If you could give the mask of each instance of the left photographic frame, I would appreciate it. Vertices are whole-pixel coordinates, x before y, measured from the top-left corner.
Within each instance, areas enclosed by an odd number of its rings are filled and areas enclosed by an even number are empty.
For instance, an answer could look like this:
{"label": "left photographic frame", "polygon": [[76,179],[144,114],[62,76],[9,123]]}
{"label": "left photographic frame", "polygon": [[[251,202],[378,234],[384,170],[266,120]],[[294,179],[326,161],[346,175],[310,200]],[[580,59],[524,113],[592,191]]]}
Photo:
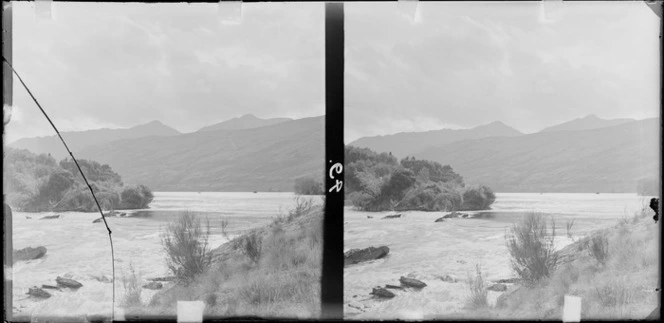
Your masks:
{"label": "left photographic frame", "polygon": [[176,319],[186,307],[189,315],[205,319],[250,317],[316,319],[321,315],[321,292],[325,167],[325,3],[246,3],[242,4],[178,3],[71,3],[3,2],[3,84],[4,88],[3,173],[6,320],[17,322],[43,319],[54,321]]}

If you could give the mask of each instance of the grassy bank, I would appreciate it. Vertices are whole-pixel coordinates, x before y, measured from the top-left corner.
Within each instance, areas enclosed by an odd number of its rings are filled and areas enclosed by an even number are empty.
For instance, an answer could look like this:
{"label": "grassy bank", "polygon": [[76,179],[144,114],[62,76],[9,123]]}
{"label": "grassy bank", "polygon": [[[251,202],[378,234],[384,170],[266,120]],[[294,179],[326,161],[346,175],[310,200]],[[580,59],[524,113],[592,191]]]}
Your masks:
{"label": "grassy bank", "polygon": [[170,316],[176,315],[177,301],[204,301],[205,305],[205,318],[247,316],[291,318],[317,318],[320,313],[320,283],[322,252],[322,226],[323,212],[320,206],[298,204],[297,208],[276,218],[271,224],[250,231],[211,251],[211,266],[196,276],[190,281],[177,283],[153,296],[148,304],[134,304],[125,309],[127,317]]}
{"label": "grassy bank", "polygon": [[659,305],[658,294],[655,290],[658,286],[659,238],[659,226],[653,222],[651,210],[645,209],[631,217],[626,217],[613,227],[596,231],[557,252],[557,264],[550,275],[533,284],[515,284],[499,297],[495,306],[485,306],[467,313],[467,317],[490,319],[535,319],[558,320],[562,318],[565,294],[582,297],[581,320],[598,319],[644,319]]}

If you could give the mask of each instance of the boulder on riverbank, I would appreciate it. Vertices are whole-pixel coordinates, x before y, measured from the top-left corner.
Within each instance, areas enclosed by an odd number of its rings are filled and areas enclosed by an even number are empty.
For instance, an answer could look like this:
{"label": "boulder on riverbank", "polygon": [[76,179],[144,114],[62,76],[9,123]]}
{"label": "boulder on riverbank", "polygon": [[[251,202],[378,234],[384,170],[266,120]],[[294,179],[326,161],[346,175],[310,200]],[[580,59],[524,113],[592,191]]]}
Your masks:
{"label": "boulder on riverbank", "polygon": [[400,278],[400,282],[402,286],[404,286],[419,289],[423,288],[427,286],[427,284],[417,279],[401,276]]}
{"label": "boulder on riverbank", "polygon": [[396,296],[395,294],[388,290],[384,288],[380,287],[375,287],[370,294],[380,298],[392,298]]}
{"label": "boulder on riverbank", "polygon": [[29,290],[26,294],[31,296],[34,297],[43,299],[50,298],[51,296],[51,294],[47,292],[42,289],[37,287],[32,287],[34,288],[29,288]]}
{"label": "boulder on riverbank", "polygon": [[18,250],[13,251],[13,262],[30,260],[42,258],[46,254],[47,250],[44,246],[40,246],[35,248],[29,247]]}
{"label": "boulder on riverbank", "polygon": [[58,276],[56,279],[57,285],[63,287],[74,289],[77,289],[83,286],[81,283],[72,279],[65,278]]}
{"label": "boulder on riverbank", "polygon": [[385,257],[389,252],[389,248],[386,246],[382,246],[377,248],[373,247],[369,247],[364,249],[352,249],[344,253],[344,266],[381,258]]}

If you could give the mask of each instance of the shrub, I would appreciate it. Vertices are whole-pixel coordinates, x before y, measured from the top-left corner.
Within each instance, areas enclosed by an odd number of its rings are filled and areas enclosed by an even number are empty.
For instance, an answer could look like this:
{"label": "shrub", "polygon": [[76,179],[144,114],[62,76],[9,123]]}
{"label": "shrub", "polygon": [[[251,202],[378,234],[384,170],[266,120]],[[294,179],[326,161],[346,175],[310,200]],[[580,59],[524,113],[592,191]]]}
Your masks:
{"label": "shrub", "polygon": [[602,234],[597,234],[592,236],[589,242],[588,249],[589,254],[595,258],[597,262],[603,265],[605,264],[608,257],[608,238]]}
{"label": "shrub", "polygon": [[566,234],[568,238],[572,239],[573,237],[572,233],[571,232],[573,226],[575,221],[573,218],[570,222],[569,219],[566,223]]}
{"label": "shrub", "polygon": [[488,293],[482,273],[481,266],[480,264],[476,264],[476,270],[475,277],[469,274],[468,277],[468,285],[470,292],[470,296],[468,300],[468,304],[474,308],[488,307],[488,301],[487,297]]}
{"label": "shrub", "polygon": [[153,194],[149,188],[143,185],[133,186],[125,187],[122,191],[120,196],[121,200],[122,208],[131,209],[140,209],[147,208],[154,198]]}
{"label": "shrub", "polygon": [[514,225],[506,235],[507,245],[511,258],[511,264],[514,271],[527,283],[531,284],[539,281],[543,278],[548,277],[554,270],[558,259],[554,249],[555,229],[555,223],[552,219],[551,228],[551,233],[549,234],[545,218],[541,214],[535,213],[530,213],[523,218],[520,222]]}
{"label": "shrub", "polygon": [[222,235],[225,239],[229,239],[228,233],[227,231],[228,223],[229,223],[227,219],[221,219],[220,224],[221,231]]}
{"label": "shrub", "polygon": [[142,306],[141,296],[141,292],[140,277],[137,273],[132,263],[130,263],[130,275],[125,275],[122,279],[122,283],[124,290],[124,294],[121,305],[126,308],[133,307]]}
{"label": "shrub", "polygon": [[495,201],[495,195],[493,191],[487,186],[481,185],[482,186],[467,187],[463,193],[463,199],[462,210],[482,210],[489,209],[490,205]]}
{"label": "shrub", "polygon": [[288,222],[300,216],[309,212],[312,208],[314,204],[312,199],[306,199],[299,195],[294,198],[295,207],[289,211]]}
{"label": "shrub", "polygon": [[303,195],[324,195],[323,184],[319,181],[318,181],[311,177],[305,177],[295,180],[294,190],[296,194]]}
{"label": "shrub", "polygon": [[242,251],[254,264],[258,264],[260,260],[262,253],[262,239],[257,232],[246,236],[245,236],[241,245],[242,247]]}
{"label": "shrub", "polygon": [[208,239],[210,232],[210,225],[208,221],[204,232],[200,220],[194,213],[186,212],[175,221],[168,226],[166,232],[162,233],[162,244],[167,256],[166,262],[169,269],[177,278],[185,282],[190,282],[195,277],[208,269],[211,263],[211,252],[208,246]]}

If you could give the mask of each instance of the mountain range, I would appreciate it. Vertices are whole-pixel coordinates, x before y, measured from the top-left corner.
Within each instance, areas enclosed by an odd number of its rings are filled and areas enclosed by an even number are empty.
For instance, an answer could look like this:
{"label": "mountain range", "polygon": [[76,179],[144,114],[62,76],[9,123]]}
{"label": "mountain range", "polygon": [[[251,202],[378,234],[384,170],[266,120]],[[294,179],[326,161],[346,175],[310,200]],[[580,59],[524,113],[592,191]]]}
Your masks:
{"label": "mountain range", "polygon": [[271,125],[287,121],[294,120],[290,118],[278,118],[262,119],[257,117],[252,114],[245,114],[243,116],[224,121],[216,124],[204,127],[198,130],[200,132],[205,131],[226,130],[230,130],[247,129],[254,128]]}
{"label": "mountain range", "polygon": [[[544,129],[537,133],[525,134],[501,122],[495,122],[470,129],[446,129],[361,138],[349,144],[382,152],[390,152],[401,159],[407,156],[436,161],[451,166],[464,177],[466,184],[485,184],[500,192],[635,192],[637,179],[659,177],[659,119],[634,120],[628,119],[603,120],[595,116],[587,116]],[[321,177],[324,165],[324,133],[325,121],[324,116],[292,120],[287,118],[261,119],[249,114],[206,127],[192,133],[181,133],[156,121],[126,129],[104,129],[62,133],[75,156],[108,164],[123,177],[124,182],[145,184],[157,191],[292,191],[294,179],[304,176]],[[68,157],[57,136],[19,139],[9,146],[27,149],[37,153],[49,153],[57,159]]]}
{"label": "mountain range", "polygon": [[523,135],[519,131],[501,122],[494,122],[489,124],[469,129],[444,129],[421,132],[405,132],[389,135],[379,136],[363,137],[348,144],[349,145],[368,148],[378,152],[390,152],[396,157],[403,158],[430,147],[437,147],[445,144],[462,140],[489,137],[506,136],[504,137]]}
{"label": "mountain range", "polygon": [[567,122],[542,129],[540,132],[568,131],[574,131],[596,129],[618,125],[636,120],[632,119],[623,118],[619,119],[602,119],[595,115],[589,115],[584,117],[575,119]]}
{"label": "mountain range", "polygon": [[[154,121],[129,128],[111,129],[99,129],[82,131],[62,132],[60,133],[76,157],[78,152],[90,146],[100,145],[121,139],[128,139],[152,136],[172,136],[181,134],[176,130],[158,121]],[[57,160],[60,160],[69,156],[57,135],[43,137],[23,138],[8,144],[9,147],[27,149],[34,153],[41,154],[49,154]]]}
{"label": "mountain range", "polygon": [[139,138],[118,140],[100,145],[90,146],[80,151],[76,157],[89,159],[108,164],[121,175],[125,182],[145,184],[156,191],[293,191],[294,179],[304,176],[311,176],[322,181],[324,173],[324,116],[293,120],[256,128],[242,129],[202,131],[166,137],[151,136]]}
{"label": "mountain range", "polygon": [[462,174],[467,184],[485,184],[500,192],[635,192],[637,179],[646,178],[659,178],[659,149],[660,127],[658,118],[642,120],[622,119],[605,120],[592,115],[553,126],[533,134],[523,134],[510,127],[498,122],[466,130],[454,130],[446,129],[415,133],[400,133],[392,135],[360,138],[349,145],[369,148],[378,152],[391,152],[398,157],[414,156],[419,159],[433,160],[445,165],[449,165]]}

